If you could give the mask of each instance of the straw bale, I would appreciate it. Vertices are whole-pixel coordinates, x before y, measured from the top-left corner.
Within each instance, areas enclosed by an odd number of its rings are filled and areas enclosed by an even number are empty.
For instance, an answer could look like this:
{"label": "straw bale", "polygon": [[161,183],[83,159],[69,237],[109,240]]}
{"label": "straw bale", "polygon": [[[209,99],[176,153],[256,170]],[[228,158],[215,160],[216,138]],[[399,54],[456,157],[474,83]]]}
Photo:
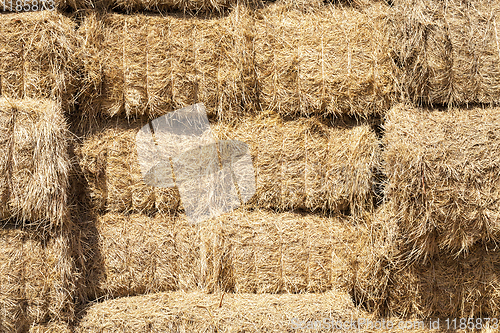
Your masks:
{"label": "straw bale", "polygon": [[477,244],[467,256],[461,255],[456,257],[441,253],[437,254],[432,260],[425,264],[417,264],[409,265],[402,259],[391,274],[390,282],[388,290],[388,308],[392,315],[403,316],[413,315],[423,318],[436,317],[447,318],[498,318],[500,281],[499,270],[500,266],[500,252],[493,246]]}
{"label": "straw bale", "polygon": [[1,198],[0,219],[10,219],[18,223],[51,224],[55,225],[63,223],[67,216],[67,198],[68,178],[70,163],[67,150],[68,138],[67,126],[59,104],[48,100],[31,99],[13,100],[0,97],[0,149],[2,153],[0,159],[0,194]]}
{"label": "straw bale", "polygon": [[[208,259],[213,253],[201,242],[208,243],[208,236],[214,241],[215,234],[209,233],[212,229],[206,224],[201,223],[196,225],[188,223],[184,216],[157,215],[154,219],[140,214],[128,215],[109,213],[97,218],[95,223],[90,223],[84,226],[84,244],[87,244],[83,255],[86,259],[84,285],[86,296],[90,300],[102,297],[109,298],[129,296],[175,290],[188,290],[196,288],[214,288],[214,283],[208,284],[210,278],[217,278],[217,273],[210,264],[219,262]],[[208,228],[205,233],[200,232],[204,228]]]}
{"label": "straw bale", "polygon": [[75,281],[76,277],[72,260],[69,250],[69,233],[60,231],[54,233],[54,235],[45,236],[38,230],[26,230],[3,228],[0,232],[0,328],[1,332],[26,331],[32,323],[37,324],[44,323],[50,320],[67,322],[73,319],[74,313],[73,295],[75,290]]}
{"label": "straw bale", "polygon": [[79,53],[76,51],[80,41],[76,34],[75,23],[70,19],[54,11],[39,11],[37,12],[29,12],[5,14],[0,15],[0,97],[19,98],[48,98],[61,103],[66,111],[75,103],[73,95],[76,90]]}
{"label": "straw bale", "polygon": [[[276,117],[272,118],[247,118],[235,126],[219,123],[211,127],[215,136],[219,138],[219,151],[224,139],[236,139],[248,144],[253,161],[257,183],[256,193],[250,201],[254,206],[282,210],[304,208],[322,211],[350,210],[357,213],[372,209],[374,174],[379,162],[379,146],[375,133],[366,125],[345,128],[329,127],[312,120],[302,120],[283,122]],[[142,181],[135,148],[135,134],[143,123],[138,122],[131,124],[112,124],[102,134],[91,136],[86,140],[80,150],[80,163],[89,183],[90,194],[97,209],[118,212],[150,212],[176,210],[179,202],[178,189],[150,187]],[[177,156],[173,166],[177,184],[189,188],[188,180],[195,186],[208,179],[189,171],[198,166],[207,172],[220,166],[218,161],[212,161],[213,169],[201,160],[191,163],[193,156]],[[223,175],[227,171],[221,170],[215,177],[220,188],[235,190]],[[239,182],[240,192],[250,185]],[[207,158],[215,154],[201,155],[197,150],[198,157]],[[238,197],[224,193],[227,200]],[[244,193],[246,202],[253,193]],[[162,200],[158,200],[159,193],[163,194]],[[195,201],[186,199],[184,204]],[[245,170],[248,174],[254,170]]]}
{"label": "straw bale", "polygon": [[368,221],[360,221],[350,218],[335,217],[327,218],[311,215],[304,215],[297,213],[274,213],[258,210],[251,212],[240,210],[219,217],[217,221],[222,231],[222,245],[230,266],[223,280],[230,280],[223,284],[239,293],[289,293],[322,292],[333,289],[344,290],[351,293],[363,289],[361,276],[377,257],[369,253],[367,247],[376,236],[367,230]]}
{"label": "straw bale", "polygon": [[149,332],[153,331],[164,332],[290,332],[292,317],[302,321],[311,320],[321,320],[325,317],[334,320],[348,321],[360,315],[347,294],[336,291],[320,294],[295,295],[291,294],[274,295],[232,294],[215,294],[207,295],[197,291],[189,293],[181,292],[167,293],[111,300],[93,305],[88,308],[85,316],[77,327],[76,332],[99,332],[105,329],[110,332]]}
{"label": "straw bale", "polygon": [[500,165],[499,144],[497,139],[500,135],[500,108],[453,109],[446,111],[419,109],[406,105],[397,105],[387,116],[385,126],[383,161],[383,169],[386,176],[385,196],[398,223],[409,247],[409,253],[412,257],[423,260],[441,250],[456,255],[462,252],[466,252],[478,241],[499,241],[499,216],[500,208],[498,200],[500,179],[497,171]]}
{"label": "straw bale", "polygon": [[313,114],[334,115],[346,114],[364,117],[375,114],[380,114],[387,110],[396,97],[396,89],[393,77],[393,64],[389,54],[389,41],[386,31],[387,7],[377,3],[365,11],[358,10],[348,6],[324,6],[317,10],[304,13],[290,5],[275,4],[268,7],[256,14],[254,47],[255,65],[259,87],[259,98],[263,109],[270,109],[287,116],[305,116]]}
{"label": "straw bale", "polygon": [[[75,332],[130,332],[277,332],[330,332],[334,331],[375,333],[380,332],[402,333],[407,332],[420,333],[443,332],[443,321],[439,322],[441,330],[429,329],[429,321],[406,320],[392,317],[376,317],[355,307],[346,293],[335,291],[318,294],[282,294],[278,295],[232,294],[204,294],[198,291],[192,292],[172,292],[110,300],[89,305],[85,316],[76,328]],[[492,324],[482,332],[494,332]],[[388,328],[389,320],[394,328]],[[458,333],[466,330],[455,330]]]}
{"label": "straw bale", "polygon": [[499,1],[460,0],[444,1],[422,0],[395,1],[394,11],[391,17],[395,57],[401,68],[401,86],[406,97],[415,102],[438,104],[465,105],[475,103],[498,104],[500,97],[500,46],[497,26],[500,22],[500,5]]}
{"label": "straw bale", "polygon": [[179,205],[179,194],[177,188],[164,188],[148,186],[144,183],[137,155],[136,142],[136,136],[138,132],[146,122],[140,121],[133,122],[121,121],[111,121],[101,125],[102,129],[95,134],[87,137],[84,141],[82,146],[77,148],[77,153],[81,167],[89,186],[89,194],[92,201],[93,209],[100,211],[153,214],[159,212],[169,212],[177,209]]}
{"label": "straw bale", "polygon": [[252,95],[251,87],[255,85],[249,61],[250,54],[246,28],[249,15],[239,6],[228,17],[208,19],[197,17],[138,15],[128,15],[110,14],[99,17],[92,15],[86,18],[80,28],[80,34],[86,41],[83,48],[88,57],[84,65],[85,69],[84,85],[82,103],[87,114],[122,115],[129,117],[144,115],[155,118],[168,112],[200,102],[204,103],[211,114],[223,118],[233,116],[251,107]]}
{"label": "straw bale", "polygon": [[373,194],[374,173],[378,166],[380,151],[376,135],[370,127],[362,124],[354,127],[345,127],[327,126],[314,119],[302,119],[284,122],[279,117],[263,115],[253,118],[247,118],[234,125],[217,124],[212,127],[214,134],[220,139],[234,139],[248,144],[256,175],[256,193],[249,203],[262,208],[275,208],[281,211],[302,208],[321,211],[337,211],[350,209],[354,213],[373,210]]}
{"label": "straw bale", "polygon": [[176,216],[158,215],[154,218],[136,214],[128,215],[110,213],[97,218],[94,229],[92,222],[83,228],[85,234],[83,244],[87,244],[82,255],[86,260],[84,274],[86,297],[91,300],[101,297],[112,298],[166,291],[202,289],[209,292],[213,291],[271,293],[290,292],[294,293],[323,292],[334,289],[347,291],[356,299],[370,309],[378,309],[386,298],[387,275],[385,261],[389,256],[393,237],[386,225],[372,224],[369,216],[359,219],[340,217],[329,218],[295,213],[273,213],[259,210],[251,211],[241,209],[195,225],[188,223],[184,215]]}

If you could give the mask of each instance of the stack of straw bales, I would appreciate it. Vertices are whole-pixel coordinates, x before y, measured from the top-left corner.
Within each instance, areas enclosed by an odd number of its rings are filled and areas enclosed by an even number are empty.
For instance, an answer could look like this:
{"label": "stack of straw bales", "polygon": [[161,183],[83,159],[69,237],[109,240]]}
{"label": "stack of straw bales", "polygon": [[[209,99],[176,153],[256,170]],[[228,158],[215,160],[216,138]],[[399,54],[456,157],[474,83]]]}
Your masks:
{"label": "stack of straw bales", "polygon": [[49,11],[13,14],[0,14],[0,96],[8,98],[47,98],[62,103],[64,110],[68,109],[74,104],[76,87],[76,80],[78,76],[78,62],[79,56],[77,52],[78,38],[75,32],[76,23],[61,14]]}
{"label": "stack of straw bales", "polygon": [[252,90],[255,85],[250,66],[250,51],[246,27],[249,16],[243,8],[236,7],[228,17],[205,19],[196,17],[137,15],[131,16],[115,14],[107,14],[102,17],[95,15],[88,16],[80,28],[80,33],[85,40],[84,49],[88,56],[85,62],[85,87],[82,98],[84,112],[90,116],[100,114],[132,117],[144,115],[154,118],[167,112],[200,102],[204,103],[211,112],[222,118],[241,113],[244,109],[249,107],[254,99]]}
{"label": "stack of straw bales", "polygon": [[320,6],[318,10],[305,13],[289,5],[277,4],[268,7],[257,13],[254,29],[254,52],[256,73],[259,86],[259,98],[263,109],[270,109],[287,116],[305,116],[313,114],[346,114],[364,117],[382,113],[390,108],[391,103],[397,98],[395,82],[393,78],[394,69],[389,53],[390,46],[385,24],[388,11],[386,6],[377,4],[363,11],[346,6]]}
{"label": "stack of straw bales", "polygon": [[0,231],[0,332],[25,331],[33,324],[41,324],[49,322],[67,322],[73,319],[76,275],[71,254],[71,237],[68,208],[68,177],[70,166],[68,154],[68,139],[67,126],[59,103],[48,99],[20,99],[0,98],[0,145],[2,152],[0,159],[0,219],[3,227]]}
{"label": "stack of straw bales", "polygon": [[460,0],[444,1],[420,0],[396,1],[392,18],[395,57],[401,68],[401,87],[407,98],[413,101],[432,104],[446,104],[461,105],[474,103],[497,104],[500,98],[500,51],[498,29],[500,22],[500,5],[498,1],[464,1]]}
{"label": "stack of straw bales", "polygon": [[0,156],[0,256],[0,332],[23,332],[36,329],[37,325],[48,326],[59,326],[74,319],[74,298],[77,277],[71,251],[73,238],[69,221],[68,196],[68,177],[70,169],[70,159],[68,155],[68,128],[63,112],[73,104],[72,92],[75,87],[76,68],[75,55],[76,40],[73,22],[59,14],[48,12],[41,13],[7,14],[0,15]]}

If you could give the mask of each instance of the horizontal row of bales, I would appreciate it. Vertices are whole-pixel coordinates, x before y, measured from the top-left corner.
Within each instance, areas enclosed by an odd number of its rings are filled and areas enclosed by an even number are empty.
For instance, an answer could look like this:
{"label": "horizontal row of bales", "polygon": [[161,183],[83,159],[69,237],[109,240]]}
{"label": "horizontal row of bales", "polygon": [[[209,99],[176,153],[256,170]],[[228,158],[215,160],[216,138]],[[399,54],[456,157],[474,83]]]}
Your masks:
{"label": "horizontal row of bales", "polygon": [[389,55],[389,35],[385,32],[387,11],[377,6],[364,13],[348,7],[341,9],[329,6],[320,11],[305,14],[298,10],[282,4],[265,7],[258,15],[237,6],[227,17],[211,19],[142,15],[105,14],[101,17],[89,16],[80,27],[86,41],[86,48],[92,56],[85,65],[90,88],[82,97],[90,106],[87,111],[95,114],[136,116],[145,115],[154,118],[163,114],[165,109],[177,109],[201,100],[219,120],[230,120],[260,109],[274,111],[284,116],[335,115],[346,114],[364,116],[380,113],[388,109],[396,94],[393,64]]}
{"label": "horizontal row of bales", "polygon": [[[496,36],[499,6],[494,2],[462,1],[440,2],[420,1],[344,5],[280,2],[254,10],[239,5],[225,15],[206,18],[199,16],[83,12],[77,24],[60,11],[0,15],[0,112],[0,177],[0,245],[0,330],[5,332],[100,331],[110,327],[115,331],[180,331],[287,330],[295,317],[305,322],[324,317],[339,319],[364,318],[497,317],[500,264],[498,248],[498,135],[500,52]],[[179,108],[199,102],[206,104],[215,140],[240,140],[248,145],[255,172],[256,193],[242,208],[195,225],[188,223],[178,189],[145,185],[137,159],[136,134],[152,119]],[[183,10],[200,10],[192,1],[165,6]],[[152,10],[151,5],[127,3],[122,9]],[[223,4],[200,2],[205,10],[218,10]]]}
{"label": "horizontal row of bales", "polygon": [[[323,6],[314,11],[304,13],[293,6],[278,3],[257,11],[250,11],[238,6],[225,17],[206,18],[181,15],[134,15],[91,13],[85,16],[76,33],[73,21],[58,13],[43,12],[2,15],[2,58],[6,60],[2,65],[2,97],[56,98],[67,103],[79,96],[80,112],[111,116],[116,115],[156,117],[163,114],[165,109],[176,109],[202,101],[219,120],[228,120],[251,111],[270,110],[285,116],[338,115],[346,114],[360,116],[383,114],[396,102],[406,99],[434,104],[466,105],[471,103],[496,104],[499,77],[496,68],[499,58],[496,41],[495,14],[499,11],[494,2],[480,8],[472,7],[462,11],[458,4],[442,14],[446,29],[437,27],[439,20],[432,20],[441,13],[424,0],[409,9],[402,5],[391,7],[376,3],[361,10],[350,7]],[[463,32],[466,19],[469,24],[468,36]],[[423,35],[419,40],[412,32],[420,30]]]}

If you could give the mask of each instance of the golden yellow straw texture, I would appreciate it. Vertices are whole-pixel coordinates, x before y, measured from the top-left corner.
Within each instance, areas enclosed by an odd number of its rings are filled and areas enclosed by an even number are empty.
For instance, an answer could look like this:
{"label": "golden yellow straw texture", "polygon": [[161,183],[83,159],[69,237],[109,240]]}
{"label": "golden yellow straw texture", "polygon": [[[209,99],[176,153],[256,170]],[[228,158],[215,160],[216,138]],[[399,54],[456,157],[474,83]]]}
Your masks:
{"label": "golden yellow straw texture", "polygon": [[395,4],[392,19],[392,37],[394,44],[395,59],[401,68],[401,87],[406,97],[413,101],[434,104],[466,105],[474,103],[497,104],[500,99],[500,41],[499,37],[500,11],[500,2],[491,0],[483,1],[474,0],[470,1],[455,0],[447,1],[413,0],[404,1],[397,0]]}
{"label": "golden yellow straw texture", "polygon": [[80,57],[77,49],[80,43],[76,33],[76,24],[70,19],[55,11],[40,11],[6,14],[0,15],[0,97],[18,98],[51,99],[62,104],[65,110],[69,109],[74,103],[77,84],[79,63]]}
{"label": "golden yellow straw texture", "polygon": [[383,169],[386,176],[385,196],[406,240],[411,256],[415,259],[426,259],[439,251],[444,251],[455,255],[468,252],[477,241],[494,241],[499,239],[499,205],[498,200],[500,179],[497,171],[500,164],[500,158],[497,137],[500,137],[500,108],[451,109],[446,111],[420,109],[406,105],[397,105],[386,117],[384,142]]}
{"label": "golden yellow straw texture", "polygon": [[12,99],[0,98],[0,162],[0,219],[10,219],[17,223],[49,224],[56,225],[63,223],[68,215],[68,177],[70,166],[70,162],[67,149],[69,139],[66,121],[62,113],[59,103],[48,100],[34,99]]}

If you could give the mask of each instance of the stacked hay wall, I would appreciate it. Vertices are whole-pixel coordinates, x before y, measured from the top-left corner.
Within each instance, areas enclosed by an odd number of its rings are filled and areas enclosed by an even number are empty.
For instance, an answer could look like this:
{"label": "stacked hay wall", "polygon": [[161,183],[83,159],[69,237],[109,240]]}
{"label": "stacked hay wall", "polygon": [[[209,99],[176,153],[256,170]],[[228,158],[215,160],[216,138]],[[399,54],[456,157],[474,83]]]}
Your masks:
{"label": "stacked hay wall", "polygon": [[500,158],[497,139],[500,135],[500,108],[453,109],[446,111],[420,109],[406,105],[398,105],[386,116],[384,143],[385,149],[382,156],[384,173],[387,177],[385,196],[406,240],[409,255],[416,259],[424,260],[441,251],[454,255],[467,252],[478,242],[497,241],[499,236],[499,216],[498,191],[500,179],[497,171],[500,165]]}
{"label": "stacked hay wall", "polygon": [[40,11],[38,12],[4,14],[0,15],[0,75],[0,97],[13,98],[47,98],[62,103],[64,110],[70,109],[74,102],[76,89],[76,81],[78,77],[78,62],[79,56],[77,50],[79,43],[76,33],[76,24],[70,19],[58,13],[51,11]]}
{"label": "stacked hay wall", "polygon": [[260,102],[263,109],[270,109],[286,116],[307,116],[313,114],[332,114],[336,115],[347,114],[362,117],[384,113],[397,97],[392,60],[389,55],[390,44],[386,30],[386,17],[389,9],[381,4],[377,4],[363,11],[347,6],[320,6],[318,10],[307,12],[286,4],[275,4],[257,12],[254,28],[254,43],[255,64]]}
{"label": "stacked hay wall", "polygon": [[46,224],[59,225],[68,217],[67,197],[68,187],[68,177],[70,166],[67,148],[68,142],[68,135],[66,122],[59,104],[50,100],[36,99],[14,99],[0,98],[0,148],[2,152],[0,159],[0,220],[8,219],[20,223]]}
{"label": "stacked hay wall", "polygon": [[0,308],[0,328],[2,332],[11,332],[26,331],[33,324],[42,324],[59,321],[68,322],[74,319],[74,307],[73,298],[75,294],[75,283],[77,278],[70,251],[71,235],[69,231],[58,230],[46,235],[37,230],[25,230],[4,228],[0,229]]}
{"label": "stacked hay wall", "polygon": [[[213,134],[220,139],[239,140],[248,144],[253,161],[256,179],[256,193],[249,203],[257,207],[274,208],[281,210],[305,208],[320,211],[331,211],[350,210],[357,213],[372,210],[374,198],[373,186],[379,162],[379,148],[376,134],[366,125],[350,127],[330,127],[313,120],[301,120],[284,122],[275,117],[247,118],[234,126],[220,123],[212,126]],[[88,181],[90,195],[94,201],[94,207],[102,211],[146,213],[162,212],[176,210],[179,203],[178,189],[156,188],[146,185],[143,181],[137,158],[135,143],[135,135],[145,123],[139,121],[134,123],[114,122],[99,134],[90,136],[83,144],[79,151],[80,163]]]}
{"label": "stacked hay wall", "polygon": [[498,104],[500,97],[500,47],[497,27],[500,23],[500,4],[496,1],[463,1],[459,0],[445,1],[412,0],[408,1],[398,0],[395,4],[392,16],[392,32],[394,43],[395,58],[401,69],[400,83],[405,97],[417,103],[464,105],[475,103]]}
{"label": "stacked hay wall", "polygon": [[84,51],[87,55],[85,63],[85,78],[82,101],[86,113],[92,115],[99,114],[128,116],[147,115],[154,118],[167,112],[200,102],[204,103],[209,111],[221,118],[235,115],[250,107],[253,100],[252,94],[253,80],[250,63],[250,52],[246,27],[249,16],[244,9],[237,7],[228,17],[207,19],[197,17],[138,15],[131,16],[112,14],[101,16],[89,15],[79,30],[85,40]]}

